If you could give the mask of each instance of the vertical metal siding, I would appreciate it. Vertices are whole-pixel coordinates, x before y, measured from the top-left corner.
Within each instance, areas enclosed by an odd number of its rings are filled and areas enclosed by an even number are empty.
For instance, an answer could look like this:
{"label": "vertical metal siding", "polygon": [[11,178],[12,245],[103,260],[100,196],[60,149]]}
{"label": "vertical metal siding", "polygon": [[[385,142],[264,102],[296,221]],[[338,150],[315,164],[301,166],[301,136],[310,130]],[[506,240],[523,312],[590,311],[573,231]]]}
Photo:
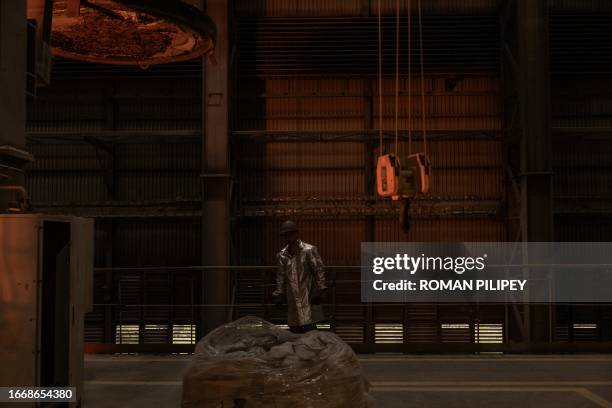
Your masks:
{"label": "vertical metal siding", "polygon": [[[29,132],[47,133],[55,139],[53,143],[44,141],[44,136],[40,136],[30,146],[36,159],[28,172],[27,182],[34,202],[85,202],[110,200],[105,182],[105,175],[110,165],[110,157],[105,150],[96,151],[92,143],[62,141],[62,137],[78,132],[111,132],[115,130],[133,130],[145,138],[147,131],[166,131],[170,138],[172,131],[192,130],[197,133],[201,127],[201,79],[166,79],[162,81],[148,78],[139,79],[71,80],[54,81],[52,85],[41,92],[35,104],[29,106]],[[148,143],[115,144],[115,162],[117,199],[134,201],[188,199],[199,197],[200,147],[197,141],[182,141],[175,143],[157,142],[153,135]]]}
{"label": "vertical metal siding", "polygon": [[[422,6],[423,13],[428,14],[493,14],[497,12],[498,4],[497,0],[431,0],[429,1],[423,1]],[[396,15],[396,0],[381,0],[381,11],[383,15]],[[378,9],[377,0],[370,1],[370,11],[371,15],[377,15]],[[407,13],[407,2],[400,2],[400,12],[404,17]],[[416,0],[412,5],[413,10],[417,9]]]}
{"label": "vertical metal siding", "polygon": [[28,132],[65,132],[111,130],[192,130],[199,131],[201,127],[201,79],[170,79],[160,80],[145,78],[126,80],[55,80],[51,86],[40,91],[36,101],[28,110]]}
{"label": "vertical metal siding", "polygon": [[608,219],[603,219],[584,217],[555,217],[555,240],[565,242],[608,242],[612,241],[612,222]]}
{"label": "vertical metal siding", "polygon": [[266,129],[271,130],[302,130],[311,131],[358,130],[365,129],[365,92],[366,80],[357,79],[271,79],[266,81]]}
{"label": "vertical metal siding", "polygon": [[[578,93],[570,95],[566,93],[559,96],[559,98],[553,98],[552,109],[553,123],[553,127],[563,127],[567,128],[578,127],[612,127],[612,96],[598,93],[593,94],[576,92]],[[612,87],[611,82],[606,83]]]}
{"label": "vertical metal siding", "polygon": [[150,85],[152,80],[132,80],[117,81],[116,87],[116,126],[118,130],[200,130],[202,109],[201,100],[201,79],[167,79],[156,82],[154,88]]}
{"label": "vertical metal siding", "polygon": [[28,108],[28,115],[27,130],[35,132],[65,132],[101,130],[105,128],[107,119],[105,99],[107,83],[102,81],[98,82],[90,81],[57,81],[50,87],[40,89],[35,103]]}
{"label": "vertical metal siding", "polygon": [[[198,200],[200,195],[200,141],[178,135],[176,140],[170,140],[173,131],[184,135],[184,130],[199,132],[201,128],[201,80],[191,71],[179,78],[170,70],[154,69],[158,77],[152,78],[146,73],[91,65],[59,63],[50,86],[40,90],[36,102],[28,107],[28,131],[36,134],[28,144],[37,160],[29,167],[26,180],[34,204],[62,203],[67,207],[60,210],[65,213],[76,207],[96,202],[96,207],[103,207],[107,200],[138,202],[149,201]],[[142,218],[135,219],[113,219],[97,220],[95,238],[95,265],[104,267],[179,266],[200,264],[201,224],[198,218]],[[128,304],[166,304],[172,301],[181,304],[198,303],[193,291],[200,293],[199,282],[192,274],[144,273],[138,272],[112,274],[112,283],[107,288],[107,271],[95,274],[95,303],[117,302]],[[172,313],[167,306],[153,306],[143,313],[141,307],[124,307],[114,313],[103,307],[97,307],[87,316],[86,337],[88,341],[104,341],[114,338],[114,325],[136,324],[142,326],[141,339],[144,343],[169,341],[171,321],[194,323],[193,307],[178,308]],[[111,174],[114,170],[115,197],[109,195],[106,177]],[[109,149],[96,149],[88,140],[102,137]],[[139,141],[128,141],[129,133],[122,133],[120,138],[113,139],[117,131],[134,131]],[[111,333],[106,332],[106,323],[111,323]],[[80,69],[85,69],[84,79],[80,79]]]}
{"label": "vertical metal siding", "polygon": [[[430,130],[462,130],[501,129],[501,117],[502,107],[499,92],[499,79],[486,77],[467,80],[458,80],[457,86],[451,91],[445,89],[445,79],[430,77],[425,79],[425,111],[427,119],[426,127]],[[407,79],[401,80],[400,86],[399,119],[399,129],[407,129],[422,130],[421,80],[416,78],[411,79],[412,97],[408,97],[409,84]],[[383,114],[381,122],[378,107],[379,92],[377,80],[374,86],[374,127],[378,129],[381,124],[383,129],[393,129],[395,113],[395,80],[384,80],[383,85]],[[408,123],[408,108],[411,103],[412,122]]]}
{"label": "vertical metal siding", "polygon": [[432,219],[424,220],[420,219],[414,222],[412,228],[408,234],[404,233],[396,219],[380,219],[376,221],[376,241],[387,241],[391,242],[412,241],[418,242],[427,241],[445,241],[464,242],[462,241],[486,242],[505,241],[506,236],[505,229],[505,225],[502,220],[488,219]]}
{"label": "vertical metal siding", "polygon": [[[358,265],[360,257],[360,243],[366,239],[365,230],[365,220],[355,219],[320,219],[299,217],[297,221],[302,239],[318,247],[324,262],[329,265]],[[267,218],[260,221],[256,219],[246,220],[242,223],[240,232],[242,240],[241,253],[243,262],[251,264],[255,261],[259,264],[272,265],[276,264],[276,255],[282,248],[283,244],[279,235],[280,225],[284,219]]]}
{"label": "vertical metal siding", "polygon": [[607,0],[549,0],[551,10],[558,12],[565,12],[569,13],[574,12],[608,12],[612,11],[612,3]]}
{"label": "vertical metal siding", "polygon": [[[353,142],[268,142],[260,144],[249,142],[237,147],[235,156],[238,163],[241,202],[248,205],[303,204],[304,200],[329,199],[333,197],[349,197],[358,201],[366,195],[365,177],[366,159],[365,144]],[[259,103],[265,104],[266,129],[278,131],[352,131],[366,128],[369,80],[342,78],[293,78],[289,79],[265,79],[265,95],[257,95],[251,88],[240,96],[247,98],[260,98]],[[501,138],[461,140],[460,133],[457,140],[434,140],[429,143],[433,170],[433,189],[430,195],[433,199],[472,200],[505,200],[504,155]],[[444,78],[428,77],[426,89],[428,123],[432,131],[491,131],[494,136],[501,136],[501,103],[498,77],[467,77],[456,81],[452,89],[448,89]],[[410,236],[410,240],[449,240],[496,241],[505,239],[505,220],[501,219],[418,219]],[[305,222],[307,227],[320,228],[321,234],[312,234],[316,242],[332,261],[358,261],[359,242],[365,239],[365,219],[348,218],[331,220],[322,218],[317,221],[309,219]],[[277,237],[278,218],[265,218],[258,220],[243,220],[245,227],[241,233],[245,243],[265,240],[250,248],[247,243],[241,249],[242,260],[272,261],[280,243]],[[376,240],[407,240],[396,220],[383,218],[376,221]],[[393,80],[384,80],[385,114],[384,129],[393,129]],[[413,77],[413,129],[420,130],[420,114],[419,81]],[[407,129],[407,79],[402,79],[400,128]],[[376,87],[370,107],[374,114],[373,128],[378,127]],[[350,234],[357,240],[347,239],[342,230],[353,230],[359,224],[359,234]],[[239,118],[240,124],[252,123],[254,118],[247,116]],[[415,151],[423,149],[420,141],[414,143]],[[405,141],[398,150],[407,153]],[[256,252],[267,254],[258,259]]]}
{"label": "vertical metal siding", "polygon": [[[612,147],[609,142],[600,140],[571,140],[555,143],[553,156],[554,176],[554,193],[556,197],[583,201],[588,198],[595,199],[608,199],[612,198],[610,191],[612,191]],[[575,205],[580,206],[581,202],[576,200]]]}
{"label": "vertical metal siding", "polygon": [[116,160],[115,158],[117,199],[132,201],[190,199],[198,200],[200,193],[200,184],[199,175],[201,171],[200,162],[200,143],[186,142],[184,143],[171,143],[121,144],[116,147]]}
{"label": "vertical metal siding", "polygon": [[[608,241],[611,237],[612,226],[607,216],[609,212],[612,184],[612,148],[605,138],[612,123],[612,99],[602,91],[611,85],[610,79],[605,77],[578,76],[570,82],[558,79],[552,81],[552,105],[553,125],[557,130],[553,147],[554,192],[557,215],[555,219],[555,239],[562,241]],[[576,3],[568,1],[562,3],[567,5]],[[598,2],[590,2],[593,6]]]}
{"label": "vertical metal siding", "polygon": [[363,159],[364,155],[363,145],[358,143],[267,143],[264,156],[259,158],[259,165],[251,150],[244,149],[238,160],[242,163],[239,176],[242,197],[244,200],[269,199],[286,197],[321,198],[332,196],[358,196],[364,193]]}
{"label": "vertical metal siding", "polygon": [[[239,16],[297,17],[344,16],[342,17],[366,15],[369,13],[374,16],[377,12],[377,1],[357,0],[237,0],[235,4],[236,12]],[[488,14],[496,12],[497,4],[496,0],[431,0],[423,3],[423,10],[427,13]],[[382,0],[381,9],[384,15],[395,14],[396,6],[394,0]],[[405,15],[405,4],[401,1],[401,12]]]}
{"label": "vertical metal siding", "polygon": [[33,202],[72,202],[101,201],[106,199],[107,193],[102,167],[108,163],[104,157],[98,158],[93,147],[82,143],[61,143],[47,144],[29,143],[29,148],[36,160],[27,169],[26,185]]}
{"label": "vertical metal siding", "polygon": [[117,220],[115,226],[113,249],[115,265],[127,267],[196,265],[200,264],[200,252],[201,224],[198,219],[166,218],[162,219],[133,219]]}
{"label": "vertical metal siding", "polygon": [[327,0],[237,0],[235,3],[236,14],[240,16],[254,16],[283,17],[290,16],[294,17],[319,16],[357,16],[363,13],[364,8],[362,0],[335,0],[331,1]]}

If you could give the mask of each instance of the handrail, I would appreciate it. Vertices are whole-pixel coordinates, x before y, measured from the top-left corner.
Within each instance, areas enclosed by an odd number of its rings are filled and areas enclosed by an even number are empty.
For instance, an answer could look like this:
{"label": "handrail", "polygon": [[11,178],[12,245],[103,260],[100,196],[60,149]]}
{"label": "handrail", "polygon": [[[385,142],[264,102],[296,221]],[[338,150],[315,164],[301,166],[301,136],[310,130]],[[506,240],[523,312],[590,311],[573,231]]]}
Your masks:
{"label": "handrail", "polygon": [[[251,271],[274,270],[278,267],[275,265],[258,265],[254,266],[236,265],[225,265],[215,266],[207,265],[205,266],[176,266],[142,267],[98,267],[93,270],[97,272],[111,271],[157,271],[174,270],[178,271],[201,270],[236,270]],[[612,264],[528,264],[500,264],[486,265],[489,267],[502,267],[523,268],[527,267],[542,268],[574,268],[578,267],[597,268],[611,268]],[[349,269],[360,269],[362,265],[327,265],[323,267],[328,270]]]}
{"label": "handrail", "polygon": [[[97,272],[114,271],[154,271],[175,270],[179,271],[183,270],[187,271],[194,270],[252,270],[254,271],[259,270],[274,270],[278,267],[275,265],[259,265],[255,266],[233,265],[225,265],[215,266],[208,265],[204,266],[166,266],[144,267],[97,267],[93,270]],[[343,265],[326,265],[324,269],[355,269],[360,268],[360,265],[345,266]]]}

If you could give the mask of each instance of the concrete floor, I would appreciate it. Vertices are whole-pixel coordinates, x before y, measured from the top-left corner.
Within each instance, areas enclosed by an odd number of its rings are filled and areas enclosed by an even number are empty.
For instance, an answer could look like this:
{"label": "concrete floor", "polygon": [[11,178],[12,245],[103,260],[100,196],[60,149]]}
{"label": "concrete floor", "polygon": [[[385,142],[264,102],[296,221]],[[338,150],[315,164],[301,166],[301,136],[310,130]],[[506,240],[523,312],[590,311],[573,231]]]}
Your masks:
{"label": "concrete floor", "polygon": [[[514,356],[492,355],[470,356],[439,356],[365,355],[360,358],[379,408],[408,407],[455,408],[464,407],[484,407],[507,408],[526,407],[553,408],[603,407],[612,408],[612,356],[572,356],[568,355],[548,356]],[[85,364],[86,376],[84,403],[85,408],[156,407],[179,407],[181,398],[181,379],[188,362],[189,356],[96,356],[86,356]]]}

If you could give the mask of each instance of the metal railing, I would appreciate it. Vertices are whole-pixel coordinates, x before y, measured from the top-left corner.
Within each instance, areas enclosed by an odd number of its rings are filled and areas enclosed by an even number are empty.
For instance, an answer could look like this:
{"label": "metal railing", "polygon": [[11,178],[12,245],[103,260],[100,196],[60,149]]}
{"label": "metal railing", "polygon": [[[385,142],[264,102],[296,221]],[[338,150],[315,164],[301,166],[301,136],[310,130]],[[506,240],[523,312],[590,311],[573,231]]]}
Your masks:
{"label": "metal railing", "polygon": [[[95,268],[97,286],[93,312],[86,319],[86,339],[88,351],[121,352],[157,351],[164,352],[191,352],[194,344],[202,335],[202,320],[211,308],[227,309],[229,320],[252,313],[277,324],[284,323],[284,312],[276,310],[270,296],[275,284],[276,266],[239,266],[206,266]],[[522,351],[524,346],[510,344],[508,335],[510,316],[508,305],[471,305],[448,304],[440,305],[384,303],[361,303],[360,298],[360,266],[335,266],[326,266],[329,291],[325,307],[329,330],[334,331],[359,351],[406,351],[424,352],[457,351]],[[226,304],[208,304],[202,299],[206,271],[224,270],[231,274],[231,301]],[[612,351],[612,346],[602,335],[602,324],[594,320],[589,326],[568,320],[567,343],[572,343],[574,335],[596,344],[590,349],[585,341],[579,344],[585,349]],[[431,325],[430,338],[415,337],[410,330],[424,323]],[[443,314],[454,308],[464,310],[464,315],[457,317],[460,313]],[[415,315],[420,308],[426,308],[422,315]],[[549,350],[552,344],[537,346]],[[496,317],[491,318],[491,310],[495,310]]]}

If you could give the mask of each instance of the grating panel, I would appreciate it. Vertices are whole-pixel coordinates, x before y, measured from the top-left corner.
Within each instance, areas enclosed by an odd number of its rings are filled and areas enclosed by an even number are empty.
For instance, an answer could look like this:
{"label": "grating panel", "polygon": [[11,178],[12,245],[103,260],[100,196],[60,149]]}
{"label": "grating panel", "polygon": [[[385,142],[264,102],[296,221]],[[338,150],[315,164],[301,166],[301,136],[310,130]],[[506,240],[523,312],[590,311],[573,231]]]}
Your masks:
{"label": "grating panel", "polygon": [[172,344],[195,344],[196,340],[196,328],[194,324],[173,324],[172,327]]}
{"label": "grating panel", "polygon": [[573,341],[598,341],[598,324],[594,323],[574,323],[572,326]]}
{"label": "grating panel", "polygon": [[435,321],[429,322],[417,322],[419,321],[412,322],[412,321],[407,324],[406,335],[406,341],[410,343],[429,343],[437,341],[438,333],[438,325]]}
{"label": "grating panel", "polygon": [[133,325],[116,325],[116,337],[115,344],[139,344],[140,334],[140,325]]}
{"label": "grating panel", "polygon": [[87,313],[85,316],[84,337],[84,342],[96,342],[101,343],[105,341],[104,324],[104,307],[94,307],[92,312]]}
{"label": "grating panel", "polygon": [[458,323],[444,323],[440,324],[441,332],[441,341],[444,343],[467,343],[471,342],[470,328],[470,324]]}
{"label": "grating panel", "polygon": [[344,341],[348,343],[364,343],[364,332],[363,325],[352,325],[340,324],[335,327],[335,333]]}
{"label": "grating panel", "polygon": [[143,341],[144,344],[167,344],[169,336],[169,329],[167,325],[153,324],[144,324]]}
{"label": "grating panel", "polygon": [[568,342],[570,338],[569,337],[569,328],[567,324],[561,323],[563,324],[557,324],[555,328],[555,341],[562,342]]}
{"label": "grating panel", "polygon": [[399,344],[403,343],[403,324],[395,324],[375,323],[375,343],[380,344]]}
{"label": "grating panel", "polygon": [[490,324],[480,323],[476,323],[474,327],[475,332],[474,337],[474,342],[481,344],[502,344],[504,340],[503,335],[503,324],[499,323]]}

